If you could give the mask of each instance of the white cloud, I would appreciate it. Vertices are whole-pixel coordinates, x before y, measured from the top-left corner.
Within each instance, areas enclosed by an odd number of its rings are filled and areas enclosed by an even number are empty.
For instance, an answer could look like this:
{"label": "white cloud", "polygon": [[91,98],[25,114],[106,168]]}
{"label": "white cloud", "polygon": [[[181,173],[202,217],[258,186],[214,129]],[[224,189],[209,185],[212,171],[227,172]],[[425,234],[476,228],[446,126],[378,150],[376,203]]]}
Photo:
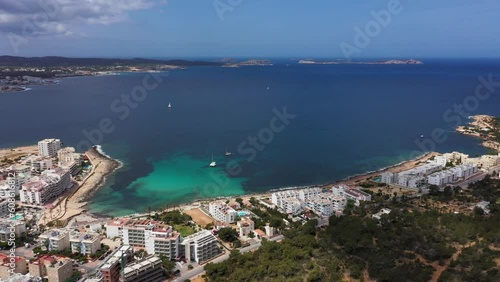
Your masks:
{"label": "white cloud", "polygon": [[11,33],[27,36],[62,35],[72,35],[76,34],[71,27],[80,26],[86,24],[111,24],[121,22],[127,20],[129,12],[153,8],[157,6],[162,6],[168,3],[164,0],[0,0],[0,32]]}

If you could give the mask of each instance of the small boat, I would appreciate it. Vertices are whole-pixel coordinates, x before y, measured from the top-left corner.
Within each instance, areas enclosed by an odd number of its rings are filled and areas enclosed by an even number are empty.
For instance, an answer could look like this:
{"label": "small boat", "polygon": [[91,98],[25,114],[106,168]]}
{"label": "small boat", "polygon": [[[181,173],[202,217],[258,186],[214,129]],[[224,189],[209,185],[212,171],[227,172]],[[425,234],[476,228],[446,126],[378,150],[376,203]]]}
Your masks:
{"label": "small boat", "polygon": [[227,150],[227,149],[226,147],[225,154],[223,155],[227,156],[231,156],[233,154]]}
{"label": "small boat", "polygon": [[168,105],[168,108],[171,108],[172,107],[170,102]]}
{"label": "small boat", "polygon": [[422,138],[424,138],[424,135],[419,136]]}
{"label": "small boat", "polygon": [[216,163],[213,159],[213,154],[212,156],[212,160],[209,166],[212,167],[216,167]]}

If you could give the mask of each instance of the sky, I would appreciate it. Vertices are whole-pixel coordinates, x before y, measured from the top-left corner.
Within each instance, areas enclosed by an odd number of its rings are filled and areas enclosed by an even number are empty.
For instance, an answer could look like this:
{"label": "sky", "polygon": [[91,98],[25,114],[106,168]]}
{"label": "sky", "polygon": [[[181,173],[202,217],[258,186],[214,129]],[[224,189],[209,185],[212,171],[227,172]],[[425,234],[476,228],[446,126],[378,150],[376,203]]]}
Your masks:
{"label": "sky", "polygon": [[241,57],[270,58],[274,57],[295,58],[437,58],[445,57],[460,58],[465,57],[500,58],[500,1],[494,0],[378,0],[374,1],[326,0],[307,1],[303,0],[0,0],[0,55],[33,56],[189,58],[210,58]]}

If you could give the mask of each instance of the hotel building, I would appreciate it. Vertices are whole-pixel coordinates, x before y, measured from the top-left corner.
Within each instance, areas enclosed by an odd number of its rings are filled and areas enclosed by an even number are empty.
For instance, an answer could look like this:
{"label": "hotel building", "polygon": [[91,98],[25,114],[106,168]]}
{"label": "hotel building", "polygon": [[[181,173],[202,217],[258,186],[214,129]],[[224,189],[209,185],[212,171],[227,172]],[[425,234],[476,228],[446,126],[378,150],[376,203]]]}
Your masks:
{"label": "hotel building", "polygon": [[126,265],[123,272],[123,279],[120,281],[127,282],[160,282],[165,281],[165,278],[163,272],[161,259],[157,256],[151,255],[140,261],[133,262]]}
{"label": "hotel building", "polygon": [[102,274],[103,282],[116,282],[120,281],[121,272],[122,268],[125,269],[125,265],[133,260],[133,254],[134,252],[132,247],[124,245],[118,248],[115,252],[110,255],[107,259],[101,266],[99,269]]}
{"label": "hotel building", "polygon": [[178,232],[174,231],[172,227],[162,222],[147,220],[131,220],[124,225],[122,230],[123,242],[125,245],[129,245],[133,247],[145,249],[150,254],[164,255],[172,259],[179,257],[179,245],[181,241],[181,237]]}
{"label": "hotel building", "polygon": [[54,157],[57,155],[57,151],[62,148],[61,147],[62,143],[59,139],[44,139],[46,140],[39,141],[38,144],[39,155],[43,157]]}
{"label": "hotel building", "polygon": [[197,233],[191,235],[185,238],[182,243],[184,247],[185,256],[186,260],[190,261],[194,261],[198,263],[202,263],[216,256],[222,252],[217,244],[217,240],[215,236],[208,230],[204,230]]}
{"label": "hotel building", "polygon": [[123,227],[128,223],[129,219],[125,218],[117,218],[107,223],[105,227],[106,227],[106,234],[107,238],[112,239],[116,237],[123,237]]}
{"label": "hotel building", "polygon": [[209,204],[209,212],[212,217],[217,220],[221,222],[227,223],[231,223],[235,221],[237,216],[237,212],[232,207],[228,206],[225,202],[221,201],[214,201]]}
{"label": "hotel building", "polygon": [[30,181],[22,185],[22,189],[20,192],[20,198],[21,202],[25,203],[42,205],[62,194],[67,188],[71,187],[71,176],[68,170],[56,167],[54,170],[46,170],[39,176],[31,178]]}

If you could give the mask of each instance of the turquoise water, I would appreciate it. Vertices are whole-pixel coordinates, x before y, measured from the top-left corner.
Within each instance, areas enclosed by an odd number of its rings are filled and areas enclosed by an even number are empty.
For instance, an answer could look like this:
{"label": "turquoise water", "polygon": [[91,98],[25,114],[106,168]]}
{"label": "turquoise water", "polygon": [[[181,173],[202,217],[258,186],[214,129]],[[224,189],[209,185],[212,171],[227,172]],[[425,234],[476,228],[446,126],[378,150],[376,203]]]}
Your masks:
{"label": "turquoise water", "polygon": [[[196,199],[224,196],[240,195],[245,193],[243,186],[246,178],[229,178],[225,177],[220,173],[224,171],[223,163],[221,161],[217,167],[209,167],[210,159],[204,160],[196,160],[183,153],[178,153],[172,156],[163,158],[155,162],[148,160],[153,167],[153,171],[147,175],[139,178],[132,182],[124,189],[128,198],[123,197],[123,191],[117,192],[111,190],[112,178],[107,186],[97,192],[95,199],[90,205],[91,210],[96,213],[111,214],[116,216],[139,212],[145,212],[147,207],[157,208],[175,204],[180,201],[184,202]],[[134,207],[139,204],[146,208],[145,210],[138,210],[130,207]]]}

